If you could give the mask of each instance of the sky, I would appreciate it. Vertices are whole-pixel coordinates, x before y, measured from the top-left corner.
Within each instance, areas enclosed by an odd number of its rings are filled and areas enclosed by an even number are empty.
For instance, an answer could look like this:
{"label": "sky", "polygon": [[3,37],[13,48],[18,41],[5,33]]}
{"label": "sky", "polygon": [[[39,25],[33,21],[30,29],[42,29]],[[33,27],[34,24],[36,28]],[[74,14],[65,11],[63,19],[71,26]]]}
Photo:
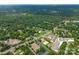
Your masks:
{"label": "sky", "polygon": [[79,0],[0,0],[0,4],[79,4]]}

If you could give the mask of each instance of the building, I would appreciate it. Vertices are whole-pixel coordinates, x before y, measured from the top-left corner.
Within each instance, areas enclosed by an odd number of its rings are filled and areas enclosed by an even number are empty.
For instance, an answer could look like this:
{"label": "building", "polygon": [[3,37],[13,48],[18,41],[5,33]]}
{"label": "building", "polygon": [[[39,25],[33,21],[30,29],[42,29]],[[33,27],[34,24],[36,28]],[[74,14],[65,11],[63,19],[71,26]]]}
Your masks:
{"label": "building", "polygon": [[58,52],[58,51],[63,43],[64,42],[71,43],[69,42],[74,42],[74,38],[61,38],[63,37],[60,38],[54,35],[49,35],[47,36],[42,39],[41,40],[44,45],[46,45],[53,50],[57,52]]}
{"label": "building", "polygon": [[45,45],[47,45],[49,42],[44,39],[41,39],[41,42]]}
{"label": "building", "polygon": [[55,42],[57,38],[55,35],[52,35],[48,36],[49,40],[50,38],[52,42]]}
{"label": "building", "polygon": [[21,40],[15,39],[9,39],[5,41],[4,40],[4,44],[10,45],[13,46],[18,44],[22,41]]}
{"label": "building", "polygon": [[31,44],[32,49],[36,52],[39,48],[40,50],[40,46],[35,43]]}

